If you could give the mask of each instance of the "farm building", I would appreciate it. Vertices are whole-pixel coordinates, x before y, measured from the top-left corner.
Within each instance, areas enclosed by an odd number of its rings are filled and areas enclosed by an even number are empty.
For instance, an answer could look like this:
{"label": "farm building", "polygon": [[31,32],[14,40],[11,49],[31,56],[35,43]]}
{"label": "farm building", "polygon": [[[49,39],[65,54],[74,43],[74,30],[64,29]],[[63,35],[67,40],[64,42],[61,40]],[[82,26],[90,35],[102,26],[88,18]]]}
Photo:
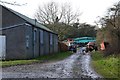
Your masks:
{"label": "farm building", "polygon": [[40,23],[33,19],[31,19],[11,9],[5,7],[1,5],[0,6],[0,43],[2,43],[0,47],[1,47],[2,51],[0,51],[0,57],[1,57],[6,60],[15,59],[29,59],[39,57],[41,55],[45,55],[54,53],[58,52],[58,35],[49,29],[42,25]]}

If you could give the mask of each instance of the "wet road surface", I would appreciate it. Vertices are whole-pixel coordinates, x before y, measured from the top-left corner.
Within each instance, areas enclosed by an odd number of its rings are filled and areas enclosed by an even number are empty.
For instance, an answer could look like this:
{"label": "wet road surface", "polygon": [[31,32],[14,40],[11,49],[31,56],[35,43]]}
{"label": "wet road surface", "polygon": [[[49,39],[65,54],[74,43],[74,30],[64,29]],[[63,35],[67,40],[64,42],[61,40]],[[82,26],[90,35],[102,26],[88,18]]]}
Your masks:
{"label": "wet road surface", "polygon": [[91,58],[89,53],[83,54],[82,53],[80,49],[77,53],[75,53],[69,57],[61,61],[56,62],[44,63],[38,63],[27,65],[22,65],[14,66],[10,67],[2,68],[2,78],[97,78],[102,77],[96,73],[91,67],[90,64]]}

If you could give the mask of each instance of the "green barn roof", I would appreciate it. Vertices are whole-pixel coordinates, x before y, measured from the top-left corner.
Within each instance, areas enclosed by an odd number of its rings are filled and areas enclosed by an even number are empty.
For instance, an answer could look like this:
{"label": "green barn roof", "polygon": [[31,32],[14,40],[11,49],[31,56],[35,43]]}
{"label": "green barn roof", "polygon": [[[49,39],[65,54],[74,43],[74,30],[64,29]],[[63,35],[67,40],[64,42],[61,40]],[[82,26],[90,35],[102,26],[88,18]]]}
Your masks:
{"label": "green barn roof", "polygon": [[79,37],[81,38],[76,38],[75,37],[74,42],[78,43],[82,43],[95,42],[96,41],[95,37]]}

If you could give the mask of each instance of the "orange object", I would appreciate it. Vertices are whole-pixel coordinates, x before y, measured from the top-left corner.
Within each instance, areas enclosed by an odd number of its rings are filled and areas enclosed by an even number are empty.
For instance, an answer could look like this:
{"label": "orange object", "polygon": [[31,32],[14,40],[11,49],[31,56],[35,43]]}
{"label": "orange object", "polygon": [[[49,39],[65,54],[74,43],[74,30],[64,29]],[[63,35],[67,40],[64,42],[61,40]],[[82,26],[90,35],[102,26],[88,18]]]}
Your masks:
{"label": "orange object", "polygon": [[105,50],[105,48],[104,41],[99,45],[101,46],[101,50]]}

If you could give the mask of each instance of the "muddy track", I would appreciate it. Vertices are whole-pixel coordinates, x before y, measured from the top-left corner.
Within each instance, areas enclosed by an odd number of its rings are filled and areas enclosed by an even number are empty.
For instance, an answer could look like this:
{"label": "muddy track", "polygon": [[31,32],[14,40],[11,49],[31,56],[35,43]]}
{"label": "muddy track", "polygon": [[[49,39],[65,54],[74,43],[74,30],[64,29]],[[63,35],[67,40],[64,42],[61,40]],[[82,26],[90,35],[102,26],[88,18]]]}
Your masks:
{"label": "muddy track", "polygon": [[2,69],[2,78],[98,78],[102,76],[100,76],[91,68],[90,64],[91,58],[89,54],[84,54],[84,55],[79,51],[76,53],[75,53],[69,57],[61,61],[56,62],[44,63],[45,64],[38,63],[27,65],[20,65],[16,66],[8,67]]}

